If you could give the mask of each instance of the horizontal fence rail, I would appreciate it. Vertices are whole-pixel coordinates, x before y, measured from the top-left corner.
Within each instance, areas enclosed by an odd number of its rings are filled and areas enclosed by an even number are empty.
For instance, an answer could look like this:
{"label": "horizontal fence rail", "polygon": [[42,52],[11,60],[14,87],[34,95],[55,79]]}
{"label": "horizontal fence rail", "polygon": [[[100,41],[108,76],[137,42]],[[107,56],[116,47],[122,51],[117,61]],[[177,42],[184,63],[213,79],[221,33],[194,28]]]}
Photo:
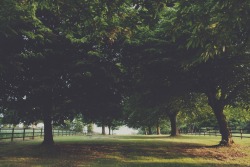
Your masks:
{"label": "horizontal fence rail", "polygon": [[[43,137],[44,135],[44,129],[42,128],[0,128],[0,140],[5,139],[11,139],[12,142],[15,138],[24,139],[22,140],[29,139],[34,139],[36,137]],[[69,130],[53,129],[53,135],[56,136],[65,136],[76,135],[76,132],[74,131]]]}
{"label": "horizontal fence rail", "polygon": [[[195,135],[212,136],[221,136],[221,135],[218,129],[210,128],[202,128],[198,130],[186,130],[180,129],[180,134],[186,134]],[[238,129],[234,128],[236,129],[230,129],[230,134],[231,132],[232,137],[240,137],[241,139],[244,138],[250,138],[250,129]]]}

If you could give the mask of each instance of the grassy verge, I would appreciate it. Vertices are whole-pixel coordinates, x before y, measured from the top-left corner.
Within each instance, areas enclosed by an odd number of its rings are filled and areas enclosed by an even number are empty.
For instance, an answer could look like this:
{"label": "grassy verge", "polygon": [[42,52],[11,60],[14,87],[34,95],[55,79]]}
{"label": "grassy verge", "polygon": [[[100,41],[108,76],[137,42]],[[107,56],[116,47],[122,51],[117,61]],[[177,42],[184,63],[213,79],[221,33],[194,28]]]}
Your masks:
{"label": "grassy verge", "polygon": [[201,166],[223,167],[248,166],[250,163],[250,140],[235,138],[237,144],[232,147],[213,147],[220,139],[219,137],[199,136],[182,136],[174,138],[163,136],[74,136],[56,137],[54,138],[56,143],[53,147],[43,147],[39,144],[43,141],[40,139],[29,141],[18,141],[13,143],[7,142],[0,142],[0,166],[26,167],[31,166],[43,167],[44,166],[58,167],[81,166],[136,166],[134,167],[142,166],[159,167],[157,166],[177,167],[186,166],[184,167]]}

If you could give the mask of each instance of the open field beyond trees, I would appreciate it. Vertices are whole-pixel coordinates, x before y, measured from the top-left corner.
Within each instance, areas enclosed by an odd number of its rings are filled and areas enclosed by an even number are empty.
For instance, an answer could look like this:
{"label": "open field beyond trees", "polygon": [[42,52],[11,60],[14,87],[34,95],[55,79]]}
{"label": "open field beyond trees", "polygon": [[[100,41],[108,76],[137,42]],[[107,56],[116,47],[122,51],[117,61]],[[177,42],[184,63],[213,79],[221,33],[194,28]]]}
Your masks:
{"label": "open field beyond trees", "polygon": [[244,139],[234,138],[236,144],[231,147],[216,147],[216,145],[220,139],[220,137],[203,136],[190,136],[186,135],[173,138],[164,135],[158,136],[143,136],[139,135],[135,136],[101,136],[73,136],[55,137],[55,145],[49,147],[41,146],[42,139],[31,140],[31,141],[0,142],[0,166],[16,166],[20,167],[37,166],[67,167],[72,166],[132,166],[162,166],[175,167],[183,166],[187,167],[196,166],[212,166],[221,167],[250,166],[250,140]]}

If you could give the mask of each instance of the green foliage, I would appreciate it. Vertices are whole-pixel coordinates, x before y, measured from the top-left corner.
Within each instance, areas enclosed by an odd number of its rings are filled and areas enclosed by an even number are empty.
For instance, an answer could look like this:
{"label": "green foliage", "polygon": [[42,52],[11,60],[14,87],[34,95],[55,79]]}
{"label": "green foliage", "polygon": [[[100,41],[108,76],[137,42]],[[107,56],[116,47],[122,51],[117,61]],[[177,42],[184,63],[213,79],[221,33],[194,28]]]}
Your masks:
{"label": "green foliage", "polygon": [[93,133],[94,128],[94,124],[92,123],[88,124],[87,125],[87,133]]}
{"label": "green foliage", "polygon": [[183,44],[188,48],[200,48],[200,52],[199,57],[196,61],[204,60],[206,61],[215,56],[219,56],[229,52],[236,54],[244,53],[246,51],[246,47],[249,29],[248,25],[250,20],[247,16],[249,12],[249,1],[243,1],[239,2],[236,0],[230,0],[225,3],[211,0],[204,2],[194,2],[180,1],[176,7],[177,11],[177,17],[175,25],[175,31],[177,32],[177,36],[184,34],[179,32],[183,31],[187,38]]}
{"label": "green foliage", "polygon": [[229,126],[231,127],[240,128],[244,128],[249,124],[250,116],[249,111],[243,107],[241,106],[243,105],[238,105],[240,106],[233,106],[235,107],[230,106],[226,106],[225,111],[225,113],[227,117],[228,123],[229,121]]}
{"label": "green foliage", "polygon": [[196,130],[201,128],[204,127],[216,127],[218,126],[212,110],[210,106],[208,105],[207,101],[207,97],[203,94],[197,94],[193,93],[195,94],[191,94],[190,99],[190,104],[182,110],[180,112],[178,116],[179,119],[178,119],[181,130],[182,129]]}
{"label": "green foliage", "polygon": [[[236,126],[242,126],[247,124],[249,107],[249,29],[249,1],[228,0],[227,2],[220,2],[213,0],[202,2],[181,0],[177,2],[162,0],[153,1],[145,0],[128,1],[118,0],[113,1],[63,0],[25,0],[21,1],[9,0],[1,0],[0,5],[0,85],[0,95],[1,111],[4,115],[4,119],[16,123],[21,121],[27,123],[42,119],[49,115],[53,120],[54,124],[60,125],[66,120],[73,120],[80,112],[89,120],[115,128],[123,123],[121,109],[122,103],[127,125],[134,127],[152,127],[164,120],[166,115],[179,112],[179,122],[184,126],[204,126],[217,125],[211,114],[220,106],[226,106],[225,111],[229,121]],[[80,131],[82,127],[81,121],[76,118],[73,127]],[[196,97],[193,92],[203,93],[207,96],[208,100],[201,96]]]}
{"label": "green foliage", "polygon": [[59,124],[58,127],[64,130],[73,130],[73,131],[82,133],[83,131],[83,129],[86,124],[81,114],[78,114],[80,115],[76,115],[72,120],[64,120],[64,122]]}

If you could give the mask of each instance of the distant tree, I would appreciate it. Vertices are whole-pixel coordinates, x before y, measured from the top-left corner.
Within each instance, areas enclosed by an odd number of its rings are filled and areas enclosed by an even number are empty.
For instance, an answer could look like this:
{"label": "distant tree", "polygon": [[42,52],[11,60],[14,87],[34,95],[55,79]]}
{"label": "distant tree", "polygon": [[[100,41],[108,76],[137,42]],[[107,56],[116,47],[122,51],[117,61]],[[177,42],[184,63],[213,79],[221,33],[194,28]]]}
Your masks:
{"label": "distant tree", "polygon": [[153,134],[153,133],[157,134],[161,134],[161,127],[164,127],[163,123],[166,123],[167,115],[167,111],[165,107],[158,104],[154,106],[151,104],[147,104],[148,100],[146,100],[139,95],[138,94],[133,96],[127,97],[125,101],[124,99],[123,107],[124,117],[126,125],[130,127],[143,130],[145,134]]}
{"label": "distant tree", "polygon": [[93,128],[94,125],[95,124],[91,123],[87,125],[87,133],[93,133],[93,132],[94,126]]}
{"label": "distant tree", "polygon": [[218,124],[215,117],[214,116],[211,108],[207,103],[207,98],[204,94],[196,93],[191,93],[189,97],[189,102],[186,106],[185,109],[180,111],[179,116],[179,120],[181,129],[183,129],[188,130],[193,132],[203,127],[218,127]]}

